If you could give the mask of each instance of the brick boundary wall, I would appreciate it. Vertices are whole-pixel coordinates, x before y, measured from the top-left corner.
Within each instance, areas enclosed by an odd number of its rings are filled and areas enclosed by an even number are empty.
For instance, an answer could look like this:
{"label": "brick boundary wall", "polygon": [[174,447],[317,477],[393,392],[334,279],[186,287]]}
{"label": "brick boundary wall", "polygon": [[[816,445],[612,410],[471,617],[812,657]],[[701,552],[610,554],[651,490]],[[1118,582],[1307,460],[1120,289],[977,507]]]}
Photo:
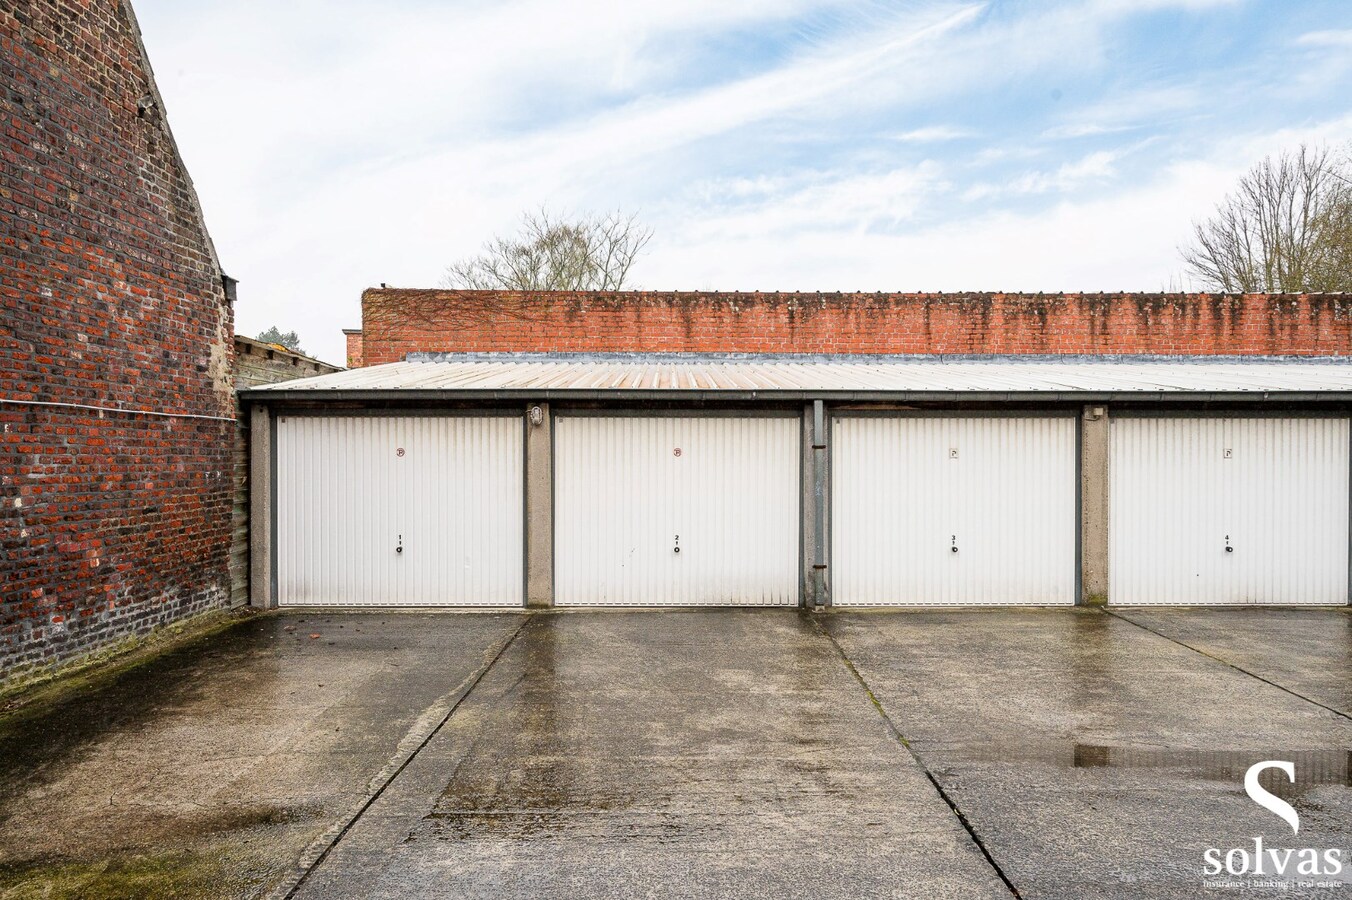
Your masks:
{"label": "brick boundary wall", "polygon": [[410,352],[707,352],[909,354],[1032,354],[1345,355],[1352,353],[1352,294],[1269,295],[1171,294],[856,293],[558,292],[539,293],[372,288],[362,294],[361,362],[366,366],[401,360]]}
{"label": "brick boundary wall", "polygon": [[231,512],[231,454],[235,412],[230,380],[233,314],[197,197],[173,142],[132,11],[123,0],[18,0],[0,5],[0,430],[0,681],[62,662],[167,622],[228,604]]}

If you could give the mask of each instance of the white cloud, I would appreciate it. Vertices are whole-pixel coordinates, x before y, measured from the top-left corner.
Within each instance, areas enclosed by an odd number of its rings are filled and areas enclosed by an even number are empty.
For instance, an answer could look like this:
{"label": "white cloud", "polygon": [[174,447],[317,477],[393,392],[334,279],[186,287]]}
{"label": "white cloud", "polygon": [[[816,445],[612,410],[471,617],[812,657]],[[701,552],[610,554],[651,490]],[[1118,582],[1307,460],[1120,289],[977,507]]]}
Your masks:
{"label": "white cloud", "polygon": [[726,195],[753,200],[734,208],[726,208],[714,219],[705,219],[709,203],[681,204],[671,207],[672,223],[686,240],[763,235],[767,239],[804,230],[839,229],[848,234],[879,228],[890,230],[911,219],[926,200],[949,189],[938,164],[927,161],[916,166],[869,173],[837,172],[813,172],[797,178],[760,183],[755,192],[739,192],[740,184],[736,180],[726,189],[720,180],[695,186],[692,196],[716,202]]}
{"label": "white cloud", "polygon": [[[976,202],[963,206],[961,216],[927,223],[923,214],[904,221],[905,227],[885,230],[835,228],[836,192],[816,183],[767,203],[765,221],[773,221],[773,209],[794,209],[794,227],[750,229],[744,212],[722,215],[705,208],[685,213],[699,227],[675,227],[663,241],[663,253],[646,266],[644,278],[664,287],[734,287],[770,290],[984,290],[1069,291],[1158,290],[1180,282],[1182,269],[1176,249],[1190,237],[1192,222],[1211,214],[1215,204],[1256,159],[1304,141],[1327,140],[1331,135],[1352,133],[1352,115],[1303,128],[1233,134],[1228,141],[1209,144],[1137,181],[1095,182],[1112,174],[1115,161],[1092,154],[1047,176],[1098,185],[1032,211],[1006,211]],[[930,170],[914,185],[930,188],[940,203],[950,187],[942,170]]]}
{"label": "white cloud", "polygon": [[1301,35],[1294,41],[1297,45],[1323,48],[1352,49],[1352,29],[1344,29],[1342,30],[1327,30],[1308,32]]}
{"label": "white cloud", "polygon": [[977,133],[967,129],[944,125],[938,125],[919,128],[892,135],[890,139],[904,143],[934,143],[965,139],[975,137]]}
{"label": "white cloud", "polygon": [[1168,9],[1178,9],[1196,12],[1231,6],[1242,5],[1249,0],[1094,0],[1090,5],[1101,12],[1113,12],[1121,14],[1138,13]]}
{"label": "white cloud", "polygon": [[[501,132],[431,147],[406,148],[393,141],[389,154],[364,154],[357,163],[338,167],[321,189],[287,186],[286,167],[269,160],[272,177],[239,175],[235,187],[254,203],[235,201],[220,215],[206,202],[208,218],[226,266],[241,277],[240,332],[253,333],[281,317],[329,357],[338,356],[337,329],[359,322],[358,294],[363,286],[383,282],[417,286],[433,285],[447,262],[478,247],[487,234],[513,226],[521,210],[544,203],[566,207],[595,206],[596,185],[615,182],[634,166],[642,170],[682,147],[777,117],[801,115],[805,109],[843,106],[862,79],[888,76],[914,50],[970,20],[978,7],[944,4],[886,21],[888,28],[875,28],[872,40],[826,43],[767,72],[682,95],[644,99],[518,136]],[[233,260],[246,259],[251,268],[241,273]],[[264,273],[265,283],[250,279],[251,272]],[[284,203],[269,192],[288,191]],[[314,146],[296,137],[297,146]]]}
{"label": "white cloud", "polygon": [[1207,92],[1197,86],[1186,84],[1172,84],[1128,89],[1069,109],[1063,116],[1067,121],[1044,131],[1041,137],[1052,140],[1111,134],[1158,126],[1164,121],[1205,108]]}
{"label": "white cloud", "polygon": [[[515,224],[527,208],[637,210],[658,232],[637,274],[644,286],[765,288],[1160,287],[1174,266],[1173,242],[1256,158],[1304,135],[1352,135],[1330,109],[1302,109],[1303,98],[1329,90],[1347,53],[1290,53],[1290,46],[1334,47],[1336,31],[1268,40],[1276,54],[1310,60],[1298,77],[1280,66],[1282,103],[1255,103],[1231,72],[1129,70],[1128,22],[1143,9],[1175,8],[1202,17],[1210,2],[1032,1],[1016,4],[921,0],[900,4],[875,0],[631,0],[467,0],[458,4],[390,3],[138,0],[137,7],[174,126],[227,271],[241,279],[238,330],[251,334],[272,323],[299,330],[308,348],[327,358],[341,358],[340,327],[359,323],[359,290],[374,283],[431,286],[447,263]],[[1216,119],[1219,101],[1244,91],[1231,120]],[[1253,53],[1235,53],[1233,65],[1262,66]],[[1096,228],[1115,244],[1089,246]],[[1165,136],[1145,150],[1142,136]]]}
{"label": "white cloud", "polygon": [[960,219],[902,232],[843,233],[835,229],[809,228],[766,236],[747,233],[739,221],[724,230],[720,220],[707,221],[699,240],[670,245],[655,269],[663,284],[740,286],[765,289],[844,290],[1158,290],[1178,274],[1176,246],[1186,239],[1191,219],[1207,214],[1215,197],[1233,182],[1231,168],[1206,160],[1176,165],[1147,184],[1025,213],[972,210]]}
{"label": "white cloud", "polygon": [[1016,178],[999,183],[982,182],[974,184],[962,193],[962,199],[969,202],[1009,196],[1050,193],[1063,193],[1081,188],[1087,184],[1101,183],[1115,174],[1115,162],[1123,154],[1115,151],[1097,151],[1072,162],[1064,163],[1052,171],[1036,171],[1023,173]]}
{"label": "white cloud", "polygon": [[1050,140],[1072,139],[1086,137],[1114,134],[1130,130],[1135,126],[1127,125],[1108,125],[1096,123],[1085,123],[1057,126],[1043,131],[1040,137]]}

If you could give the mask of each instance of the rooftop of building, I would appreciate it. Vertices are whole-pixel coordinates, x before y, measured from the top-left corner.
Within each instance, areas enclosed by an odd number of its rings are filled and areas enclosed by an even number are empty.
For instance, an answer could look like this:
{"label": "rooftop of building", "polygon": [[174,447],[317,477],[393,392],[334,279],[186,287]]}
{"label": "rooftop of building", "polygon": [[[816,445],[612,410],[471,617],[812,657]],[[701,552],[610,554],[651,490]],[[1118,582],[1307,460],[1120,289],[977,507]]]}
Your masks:
{"label": "rooftop of building", "polygon": [[672,398],[693,396],[864,399],[951,399],[954,395],[989,400],[1036,399],[1352,399],[1352,362],[1343,357],[989,356],[942,356],[727,354],[426,353],[396,362],[258,388],[246,393],[256,398],[495,397],[587,398],[591,397]]}

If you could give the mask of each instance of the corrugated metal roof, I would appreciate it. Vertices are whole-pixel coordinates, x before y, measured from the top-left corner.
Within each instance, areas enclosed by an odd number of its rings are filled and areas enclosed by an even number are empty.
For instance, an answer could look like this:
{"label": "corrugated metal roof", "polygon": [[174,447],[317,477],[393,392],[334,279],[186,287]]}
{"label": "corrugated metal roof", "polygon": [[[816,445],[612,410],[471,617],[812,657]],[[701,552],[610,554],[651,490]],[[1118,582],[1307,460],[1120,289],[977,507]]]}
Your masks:
{"label": "corrugated metal roof", "polygon": [[819,394],[978,394],[982,395],[1139,394],[1352,394],[1352,366],[1345,360],[1070,357],[945,358],[941,357],[691,357],[654,355],[575,357],[510,355],[444,356],[433,359],[384,364],[252,389],[248,396],[401,395],[405,393],[495,396],[507,392],[535,395],[649,394],[741,394],[797,396]]}

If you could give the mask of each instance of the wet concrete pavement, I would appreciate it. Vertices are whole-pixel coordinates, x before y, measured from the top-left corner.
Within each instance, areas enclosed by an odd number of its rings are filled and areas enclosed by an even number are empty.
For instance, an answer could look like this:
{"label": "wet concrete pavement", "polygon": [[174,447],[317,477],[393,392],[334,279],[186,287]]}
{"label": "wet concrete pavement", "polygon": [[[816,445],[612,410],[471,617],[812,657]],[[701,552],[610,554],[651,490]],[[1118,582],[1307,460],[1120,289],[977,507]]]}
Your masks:
{"label": "wet concrete pavement", "polygon": [[[1178,615],[1130,610],[1109,614],[1086,610],[1001,610],[830,615],[824,626],[848,655],[892,721],[967,820],[996,863],[1024,897],[1149,897],[1236,896],[1233,889],[1206,890],[1201,876],[1205,849],[1253,848],[1253,836],[1263,836],[1268,847],[1352,847],[1352,790],[1348,788],[1352,721],[1224,663],[1225,657],[1255,661],[1252,634],[1270,633],[1269,672],[1322,672],[1318,679],[1331,694],[1334,682],[1352,679],[1345,661],[1347,611],[1246,610],[1227,614],[1236,635],[1232,646],[1222,625],[1205,629],[1217,658],[1200,654],[1163,635],[1184,631],[1206,611]],[[1302,815],[1299,837],[1280,819],[1248,799],[1242,784],[1248,765],[1273,758],[1297,763],[1297,789],[1280,791]],[[1280,643],[1284,631],[1324,631],[1324,639]],[[1292,896],[1290,889],[1244,888],[1241,896]],[[1352,883],[1325,893],[1352,897]],[[1160,635],[1132,623],[1138,618],[1158,628]],[[1275,777],[1261,783],[1278,792]]]}
{"label": "wet concrete pavement", "polygon": [[307,849],[366,798],[369,782],[400,755],[400,739],[430,732],[435,718],[492,651],[514,631],[524,615],[420,615],[384,614],[255,617],[51,703],[36,703],[0,720],[0,897],[252,897],[292,878]]}
{"label": "wet concrete pavement", "polygon": [[302,897],[700,896],[856,897],[861,896],[1008,897],[1001,882],[916,763],[896,741],[855,679],[810,620],[791,613],[747,611],[543,615],[530,622],[443,731],[304,887]]}
{"label": "wet concrete pavement", "polygon": [[[1251,846],[1257,834],[1271,847],[1344,848],[1352,844],[1352,666],[1352,616],[1345,610],[1047,610],[841,611],[816,617],[781,610],[450,614],[351,613],[260,617],[55,703],[0,720],[0,896],[286,896],[609,896],[1204,897],[1202,851]],[[1262,783],[1300,812],[1300,835],[1244,794],[1244,769],[1263,758],[1296,762],[1294,787],[1269,774]],[[1258,889],[1210,891],[1213,896],[1292,896],[1310,892]]]}
{"label": "wet concrete pavement", "polygon": [[1192,648],[1345,714],[1352,715],[1352,616],[1343,610],[1293,609],[1264,614],[1242,609],[1126,609],[1114,611],[1119,616]]}

